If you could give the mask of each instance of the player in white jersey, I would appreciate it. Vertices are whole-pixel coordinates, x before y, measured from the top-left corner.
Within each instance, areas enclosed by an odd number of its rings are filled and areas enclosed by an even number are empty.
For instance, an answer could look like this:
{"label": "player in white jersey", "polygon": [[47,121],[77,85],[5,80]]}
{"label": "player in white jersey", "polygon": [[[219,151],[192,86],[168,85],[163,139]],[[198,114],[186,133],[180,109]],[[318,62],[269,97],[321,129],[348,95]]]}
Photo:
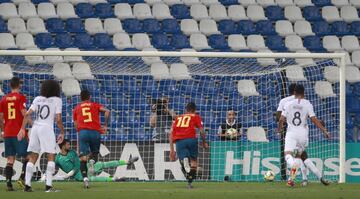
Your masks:
{"label": "player in white jersey", "polygon": [[54,119],[60,131],[60,133],[57,139],[58,143],[62,142],[64,138],[64,128],[61,117],[62,107],[62,101],[60,97],[60,88],[59,83],[54,80],[45,80],[41,86],[41,95],[35,98],[30,108],[27,112],[24,119],[23,124],[18,136],[19,138],[23,137],[25,131],[25,127],[32,113],[36,113],[36,118],[33,124],[29,139],[28,152],[30,152],[30,158],[26,168],[25,183],[25,187],[24,191],[31,192],[31,180],[32,176],[35,171],[35,164],[40,153],[46,153],[48,161],[46,171],[46,185],[45,192],[51,192],[55,191],[52,186],[52,178],[55,171],[55,161],[56,147],[57,145],[54,130]]}
{"label": "player in white jersey", "polygon": [[308,159],[305,150],[308,145],[309,137],[308,139],[309,130],[307,122],[307,119],[310,118],[312,122],[317,127],[321,130],[326,138],[330,138],[330,135],[326,128],[322,125],[321,121],[316,118],[313,108],[312,104],[308,100],[304,99],[304,87],[301,85],[296,85],[295,92],[295,97],[296,98],[286,103],[284,111],[282,111],[281,116],[279,122],[278,132],[282,131],[285,120],[287,123],[287,130],[285,140],[285,146],[284,153],[287,164],[291,169],[290,173],[290,177],[288,181],[288,186],[293,186],[295,185],[294,181],[296,177],[297,171],[301,164],[301,160],[295,157],[301,157],[301,158],[306,166],[308,168],[315,174],[324,185],[329,185],[329,182],[324,179],[319,171],[310,159]]}

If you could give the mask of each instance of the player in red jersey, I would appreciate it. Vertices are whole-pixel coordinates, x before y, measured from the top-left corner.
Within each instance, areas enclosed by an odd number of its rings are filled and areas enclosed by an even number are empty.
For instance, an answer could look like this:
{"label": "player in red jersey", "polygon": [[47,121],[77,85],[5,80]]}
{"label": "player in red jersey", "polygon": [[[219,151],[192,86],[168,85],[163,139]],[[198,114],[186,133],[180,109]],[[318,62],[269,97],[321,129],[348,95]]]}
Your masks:
{"label": "player in red jersey", "polygon": [[11,181],[13,174],[13,167],[16,155],[24,158],[21,176],[18,182],[20,186],[24,187],[25,170],[28,158],[27,157],[27,149],[28,143],[27,138],[25,138],[18,140],[17,136],[22,125],[24,116],[26,112],[26,97],[20,93],[21,85],[21,80],[17,77],[13,77],[10,81],[11,93],[8,94],[2,97],[0,104],[0,132],[4,131],[5,157],[7,158],[7,162],[5,170],[6,175],[7,189],[9,191],[14,191]]}
{"label": "player in red jersey", "polygon": [[[90,102],[90,92],[86,90],[83,90],[80,95],[81,95],[81,100],[82,102],[75,107],[73,113],[73,119],[75,127],[79,133],[79,137],[80,159],[80,168],[84,181],[84,187],[87,188],[89,187],[89,180],[87,176],[88,170],[87,163],[89,159],[92,166],[97,159],[100,147],[101,134],[106,133],[107,127],[110,111],[99,104],[94,102]],[[105,113],[105,120],[103,126],[101,126],[100,117],[101,112]],[[93,169],[90,165],[89,169]]]}
{"label": "player in red jersey", "polygon": [[192,181],[196,178],[197,168],[198,146],[198,142],[196,134],[196,128],[200,130],[200,135],[202,139],[202,146],[206,149],[209,147],[206,141],[205,133],[204,132],[201,118],[196,112],[196,104],[191,102],[186,105],[186,113],[177,117],[173,123],[172,128],[170,132],[170,160],[175,161],[174,143],[176,143],[176,152],[181,164],[182,170],[188,181],[188,188],[192,188]]}

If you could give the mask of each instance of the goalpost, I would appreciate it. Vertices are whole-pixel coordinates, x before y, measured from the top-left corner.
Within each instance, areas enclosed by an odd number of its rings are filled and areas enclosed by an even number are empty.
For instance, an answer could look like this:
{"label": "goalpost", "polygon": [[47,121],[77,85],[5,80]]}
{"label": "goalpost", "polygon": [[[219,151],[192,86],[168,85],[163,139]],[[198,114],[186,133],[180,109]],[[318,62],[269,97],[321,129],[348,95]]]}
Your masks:
{"label": "goalpost", "polygon": [[[276,179],[281,180],[281,142],[276,132],[277,124],[275,114],[280,99],[288,95],[287,87],[293,82],[303,84],[305,88],[305,96],[313,104],[317,117],[324,121],[332,136],[332,140],[326,140],[316,128],[308,121],[310,132],[308,154],[327,179],[345,183],[345,130],[345,53],[267,53],[204,52],[106,51],[73,51],[1,50],[0,55],[0,64],[10,65],[12,74],[21,77],[25,83],[22,90],[27,96],[29,105],[35,96],[39,94],[40,83],[47,78],[56,79],[62,83],[63,115],[67,137],[71,139],[75,145],[77,136],[72,123],[72,108],[80,101],[78,94],[80,89],[88,89],[92,94],[92,100],[102,104],[112,111],[107,134],[102,136],[101,161],[107,161],[117,159],[125,159],[135,155],[140,156],[140,160],[132,167],[111,169],[104,170],[100,175],[112,175],[143,180],[184,180],[178,162],[169,162],[168,153],[167,133],[171,122],[171,115],[158,116],[153,126],[150,121],[153,114],[161,114],[165,106],[161,100],[169,100],[168,107],[176,114],[182,114],[186,103],[192,101],[197,104],[198,112],[202,117],[210,146],[210,150],[203,150],[200,146],[198,178],[207,181],[223,181],[225,178],[232,181],[262,181],[264,171],[273,170],[276,174]],[[225,122],[227,110],[235,110],[237,122],[242,124],[242,136],[235,141],[221,141],[218,135],[219,125]],[[338,66],[338,77],[329,84],[324,77],[324,68]],[[0,85],[4,93],[9,92],[7,71],[3,70],[0,75]],[[315,180],[314,176],[310,174],[310,180]],[[0,142],[0,152],[4,147]]]}

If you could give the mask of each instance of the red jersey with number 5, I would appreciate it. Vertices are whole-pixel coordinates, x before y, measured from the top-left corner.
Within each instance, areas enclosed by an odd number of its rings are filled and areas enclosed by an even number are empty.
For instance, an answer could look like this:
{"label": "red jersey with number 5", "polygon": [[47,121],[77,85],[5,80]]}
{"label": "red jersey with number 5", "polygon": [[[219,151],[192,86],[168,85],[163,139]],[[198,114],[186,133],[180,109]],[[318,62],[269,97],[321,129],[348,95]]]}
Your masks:
{"label": "red jersey with number 5", "polygon": [[202,121],[201,117],[197,114],[184,114],[179,116],[178,116],[173,123],[172,128],[172,135],[171,135],[174,142],[177,140],[180,140],[190,138],[196,138],[196,128],[201,129],[203,128]]}
{"label": "red jersey with number 5", "polygon": [[4,130],[4,136],[5,138],[10,137],[16,137],[19,132],[22,125],[23,120],[23,116],[22,111],[26,109],[26,97],[20,93],[14,92],[15,93],[10,93],[6,95],[1,99],[0,106],[0,112],[3,113],[5,123]]}
{"label": "red jersey with number 5", "polygon": [[73,121],[78,123],[77,124],[77,131],[84,130],[84,129],[89,130],[95,130],[102,134],[103,133],[101,128],[100,119],[100,110],[103,106],[97,103],[96,103],[89,101],[84,101],[79,104],[74,108],[73,115]]}

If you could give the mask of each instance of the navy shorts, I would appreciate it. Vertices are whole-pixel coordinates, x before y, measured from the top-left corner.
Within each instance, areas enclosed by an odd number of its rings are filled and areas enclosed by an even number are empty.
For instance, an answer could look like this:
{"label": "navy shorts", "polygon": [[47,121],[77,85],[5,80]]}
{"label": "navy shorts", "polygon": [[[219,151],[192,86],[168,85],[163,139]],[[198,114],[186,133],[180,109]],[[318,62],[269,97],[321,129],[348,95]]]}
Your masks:
{"label": "navy shorts", "polygon": [[198,140],[195,138],[186,138],[188,139],[177,140],[176,143],[176,152],[179,159],[182,160],[185,158],[189,158],[194,160],[197,159],[198,155]]}
{"label": "navy shorts", "polygon": [[16,137],[13,137],[9,138],[4,138],[5,150],[4,155],[6,156],[4,157],[13,156],[26,157],[28,153],[27,150],[28,146],[28,142],[26,139],[22,139],[20,142]]}
{"label": "navy shorts", "polygon": [[85,130],[80,130],[79,135],[79,140],[80,156],[85,156],[90,154],[90,152],[93,153],[98,153],[100,148],[101,135],[98,131],[94,130],[87,130],[83,129]]}

